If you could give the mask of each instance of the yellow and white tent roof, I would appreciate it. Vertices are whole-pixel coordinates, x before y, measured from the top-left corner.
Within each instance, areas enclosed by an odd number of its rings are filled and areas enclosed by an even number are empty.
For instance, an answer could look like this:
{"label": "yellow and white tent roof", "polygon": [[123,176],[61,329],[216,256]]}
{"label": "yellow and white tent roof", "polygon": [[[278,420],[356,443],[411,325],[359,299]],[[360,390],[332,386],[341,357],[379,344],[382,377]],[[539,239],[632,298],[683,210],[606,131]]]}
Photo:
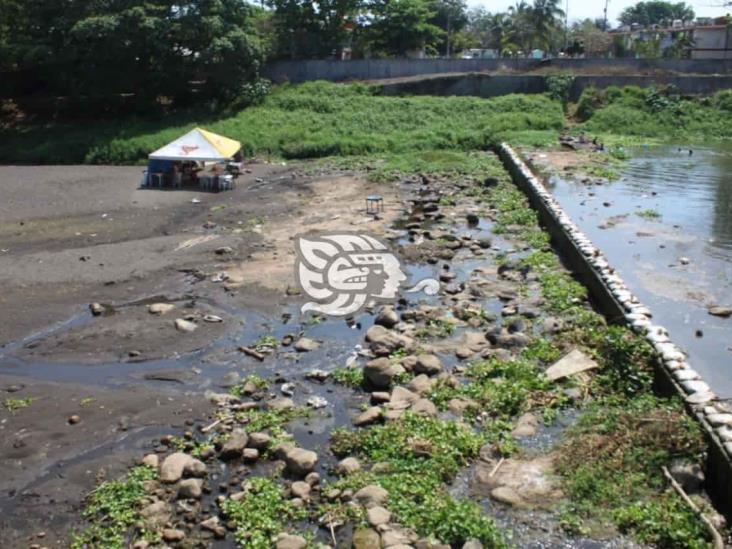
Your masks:
{"label": "yellow and white tent roof", "polygon": [[164,160],[215,161],[229,159],[241,148],[241,143],[236,141],[199,128],[195,128],[181,137],[148,155],[150,159]]}

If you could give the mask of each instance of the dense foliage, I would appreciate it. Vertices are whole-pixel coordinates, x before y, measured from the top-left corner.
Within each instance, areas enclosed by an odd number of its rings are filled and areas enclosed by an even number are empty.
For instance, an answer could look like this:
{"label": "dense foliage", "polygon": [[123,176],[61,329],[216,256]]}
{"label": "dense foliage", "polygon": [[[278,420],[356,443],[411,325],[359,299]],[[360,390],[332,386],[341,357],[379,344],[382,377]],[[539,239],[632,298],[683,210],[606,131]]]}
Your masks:
{"label": "dense foliage", "polygon": [[664,87],[643,89],[636,87],[611,87],[601,90],[590,87],[585,89],[577,105],[576,116],[582,123],[581,128],[592,132],[644,137],[666,140],[681,139],[687,141],[701,141],[711,139],[729,139],[732,135],[730,131],[732,124],[732,92],[727,90],[719,92],[710,97],[690,98],[682,96],[674,87]]}
{"label": "dense foliage", "polygon": [[649,1],[642,1],[632,6],[627,7],[620,14],[619,19],[623,24],[630,25],[635,23],[646,26],[654,24],[671,25],[674,20],[690,21],[694,19],[695,15],[692,7],[684,2],[669,2],[661,0],[653,0]]}
{"label": "dense foliage", "polygon": [[[0,0],[0,69],[13,76],[10,87],[1,91],[15,97],[33,93],[67,96],[70,101],[79,101],[84,111],[109,109],[133,96],[138,104],[154,104],[162,96],[176,101],[236,97],[244,84],[256,81],[265,56],[264,47],[254,28],[256,8],[239,0],[198,1],[182,3],[170,0],[104,0],[77,2],[57,0]],[[94,97],[103,99],[94,104]]]}

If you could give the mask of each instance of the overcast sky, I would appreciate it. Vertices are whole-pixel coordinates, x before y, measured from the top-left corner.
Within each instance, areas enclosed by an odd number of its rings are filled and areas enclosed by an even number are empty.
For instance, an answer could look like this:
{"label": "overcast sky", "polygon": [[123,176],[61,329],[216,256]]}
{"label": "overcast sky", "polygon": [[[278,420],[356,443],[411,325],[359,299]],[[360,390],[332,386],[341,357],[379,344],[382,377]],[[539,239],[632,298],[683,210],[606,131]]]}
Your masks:
{"label": "overcast sky", "polygon": [[[570,22],[576,19],[602,17],[605,4],[604,0],[569,0],[569,16]],[[730,7],[719,7],[725,0],[686,0],[692,6],[697,16],[719,16],[732,11]],[[510,6],[516,4],[515,0],[467,0],[469,6],[484,6],[489,12],[504,11]],[[608,21],[614,26],[618,24],[616,18],[625,7],[638,3],[632,0],[609,0],[608,7]],[[561,0],[561,6],[564,11],[567,0]]]}

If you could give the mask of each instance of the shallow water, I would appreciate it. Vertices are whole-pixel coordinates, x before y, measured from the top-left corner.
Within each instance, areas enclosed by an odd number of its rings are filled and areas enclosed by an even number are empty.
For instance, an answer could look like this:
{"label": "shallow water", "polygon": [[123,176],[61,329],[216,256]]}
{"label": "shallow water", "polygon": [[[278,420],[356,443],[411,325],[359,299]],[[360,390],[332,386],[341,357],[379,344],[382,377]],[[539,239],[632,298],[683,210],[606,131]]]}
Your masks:
{"label": "shallow water", "polygon": [[[732,148],[695,148],[690,156],[688,147],[666,146],[636,150],[617,181],[582,183],[557,177],[550,179],[553,192],[569,215],[604,253],[636,295],[653,310],[656,323],[666,326],[675,342],[688,352],[690,362],[722,399],[732,397],[732,318],[725,319],[709,315],[706,308],[712,304],[732,306]],[[638,213],[652,211],[661,217],[647,217]],[[683,264],[680,258],[688,258],[688,264]]]}

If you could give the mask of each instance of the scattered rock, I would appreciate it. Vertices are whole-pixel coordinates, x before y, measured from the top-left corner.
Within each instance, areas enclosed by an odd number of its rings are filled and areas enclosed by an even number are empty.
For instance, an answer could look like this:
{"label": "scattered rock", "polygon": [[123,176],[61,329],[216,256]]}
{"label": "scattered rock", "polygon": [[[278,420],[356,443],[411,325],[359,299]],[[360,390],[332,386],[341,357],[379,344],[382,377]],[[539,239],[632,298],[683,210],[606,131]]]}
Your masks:
{"label": "scattered rock", "polygon": [[381,539],[378,533],[371,529],[362,528],[353,533],[352,542],[353,549],[381,549]]}
{"label": "scattered rock", "polygon": [[94,316],[98,316],[102,315],[105,311],[105,308],[99,303],[91,303],[89,306],[90,311]]}
{"label": "scattered rock", "polygon": [[147,309],[150,314],[161,315],[165,314],[169,312],[176,307],[172,304],[166,303],[155,303],[148,305]]}
{"label": "scattered rock", "polygon": [[181,318],[175,319],[175,328],[179,331],[186,333],[190,333],[197,329],[198,326],[193,322]]}
{"label": "scattered rock", "polygon": [[462,549],[483,549],[483,545],[480,541],[475,539],[472,539],[467,541],[463,544]]}
{"label": "scattered rock", "polygon": [[398,548],[411,547],[411,543],[417,539],[416,535],[410,530],[397,525],[391,526],[386,528],[382,527],[381,541],[384,547],[389,548]]}
{"label": "scattered rock", "polygon": [[372,484],[364,487],[357,491],[354,495],[354,499],[359,503],[365,507],[370,507],[384,504],[388,497],[388,492],[383,488],[377,485]]}
{"label": "scattered rock", "polygon": [[438,414],[438,410],[433,402],[426,398],[422,398],[415,402],[412,406],[411,410],[416,414],[425,416],[430,417],[436,417]]}
{"label": "scattered rock", "polygon": [[193,478],[189,478],[180,481],[178,492],[178,498],[187,499],[199,499],[202,494],[202,486],[203,482],[201,479]]}
{"label": "scattered rock", "polygon": [[159,465],[159,458],[157,454],[148,454],[142,458],[142,464],[155,469],[157,469]]}
{"label": "scattered rock", "polygon": [[79,423],[81,420],[80,416],[76,414],[70,416],[67,420],[70,425],[74,425]]}
{"label": "scattered rock", "polygon": [[407,384],[407,388],[411,391],[420,395],[428,393],[431,389],[435,382],[435,379],[430,378],[425,374],[420,374],[415,377]]}
{"label": "scattered rock", "polygon": [[399,364],[394,364],[387,358],[378,358],[368,362],[363,370],[364,377],[374,388],[381,389],[388,389],[391,385],[394,378],[399,375],[404,373],[405,369]]}
{"label": "scattered rock", "polygon": [[417,361],[414,370],[417,373],[423,373],[429,376],[435,375],[441,372],[443,368],[441,361],[436,355],[428,354],[421,354],[417,356]]}
{"label": "scattered rock", "polygon": [[250,447],[259,450],[264,450],[268,448],[271,442],[271,438],[269,434],[262,432],[257,432],[249,434],[247,445]]}
{"label": "scattered rock", "polygon": [[392,392],[388,407],[393,410],[404,410],[408,408],[419,399],[418,395],[403,387],[397,385]]}
{"label": "scattered rock", "polygon": [[222,447],[220,453],[220,457],[224,460],[235,459],[241,457],[244,450],[248,443],[248,436],[245,430],[241,429],[237,429],[231,433],[231,434]]}
{"label": "scattered rock", "polygon": [[452,399],[448,403],[448,409],[455,414],[460,416],[469,408],[478,408],[478,403],[470,399],[462,397],[457,397]]}
{"label": "scattered rock", "polygon": [[377,527],[384,524],[388,523],[391,517],[391,513],[383,507],[377,505],[372,507],[367,510],[367,519],[370,525]]}
{"label": "scattered rock", "polygon": [[379,406],[374,406],[369,408],[360,414],[352,421],[355,426],[363,426],[371,424],[376,422],[381,419],[382,415],[382,410]]}
{"label": "scattered rock", "polygon": [[251,462],[255,461],[259,459],[260,453],[256,448],[245,448],[242,452],[242,459],[245,461]]}
{"label": "scattered rock", "polygon": [[277,411],[282,411],[295,408],[293,400],[287,397],[278,397],[267,402],[267,409]]}
{"label": "scattered rock", "polygon": [[308,379],[312,379],[320,382],[324,382],[329,377],[329,373],[323,370],[319,369],[312,369],[304,376]]}
{"label": "scattered rock", "polygon": [[324,398],[319,396],[312,396],[306,401],[306,405],[314,409],[318,409],[326,407],[328,405],[328,401]]}
{"label": "scattered rock", "polygon": [[216,538],[221,539],[226,536],[226,528],[219,524],[219,519],[216,515],[205,520],[200,523],[200,527],[205,530],[213,532]]}
{"label": "scattered rock", "polygon": [[303,477],[313,470],[318,460],[318,456],[315,452],[296,447],[290,449],[285,453],[284,460],[285,461],[287,470],[293,475]]}
{"label": "scattered rock", "polygon": [[309,483],[302,481],[297,481],[292,483],[291,488],[291,492],[293,496],[306,500],[308,499],[311,491],[311,487]]}
{"label": "scattered rock", "polygon": [[708,313],[711,315],[726,318],[732,316],[732,308],[723,306],[712,306],[708,308]]}
{"label": "scattered rock", "polygon": [[160,471],[160,480],[164,483],[174,483],[180,480],[185,472],[193,476],[202,476],[206,471],[206,467],[204,463],[193,457],[182,452],[177,452],[170,455],[163,461]]}
{"label": "scattered rock", "polygon": [[223,246],[216,249],[215,250],[215,254],[218,255],[227,255],[232,254],[234,253],[234,249],[232,247],[228,246]]}
{"label": "scattered rock", "polygon": [[156,501],[140,510],[140,516],[151,526],[163,526],[170,520],[171,512],[170,505],[164,501]]}
{"label": "scattered rock", "polygon": [[347,457],[342,460],[336,465],[335,470],[336,473],[343,476],[352,474],[357,472],[361,470],[361,465],[357,458],[351,457]]}
{"label": "scattered rock", "polygon": [[163,530],[162,535],[164,541],[169,542],[179,542],[185,538],[185,532],[182,530],[169,528]]}
{"label": "scattered rock", "polygon": [[307,541],[302,537],[297,535],[293,535],[285,533],[280,533],[277,537],[275,545],[276,549],[304,549],[307,545]]}
{"label": "scattered rock", "polygon": [[376,318],[374,322],[377,325],[383,326],[387,328],[391,328],[398,324],[400,320],[398,315],[391,306],[386,306],[381,310],[379,314]]}
{"label": "scattered rock", "polygon": [[532,436],[536,434],[538,428],[539,422],[536,416],[531,413],[527,413],[520,416],[515,427],[512,432],[512,436],[519,438]]}
{"label": "scattered rock", "polygon": [[415,343],[409,338],[391,331],[380,325],[374,325],[367,330],[366,335],[366,341],[369,342],[372,352],[377,356],[387,356],[401,348],[411,349]]}
{"label": "scattered rock", "polygon": [[501,486],[496,488],[491,491],[490,495],[493,499],[502,503],[508,504],[514,506],[518,506],[523,503],[519,495],[515,491],[514,489],[507,486]]}
{"label": "scattered rock", "polygon": [[321,345],[318,342],[309,338],[303,337],[294,342],[294,349],[299,352],[307,352],[315,350]]}
{"label": "scattered rock", "polygon": [[545,373],[549,380],[554,381],[588,370],[593,369],[598,367],[598,363],[578,349],[573,349],[572,351],[550,366]]}

